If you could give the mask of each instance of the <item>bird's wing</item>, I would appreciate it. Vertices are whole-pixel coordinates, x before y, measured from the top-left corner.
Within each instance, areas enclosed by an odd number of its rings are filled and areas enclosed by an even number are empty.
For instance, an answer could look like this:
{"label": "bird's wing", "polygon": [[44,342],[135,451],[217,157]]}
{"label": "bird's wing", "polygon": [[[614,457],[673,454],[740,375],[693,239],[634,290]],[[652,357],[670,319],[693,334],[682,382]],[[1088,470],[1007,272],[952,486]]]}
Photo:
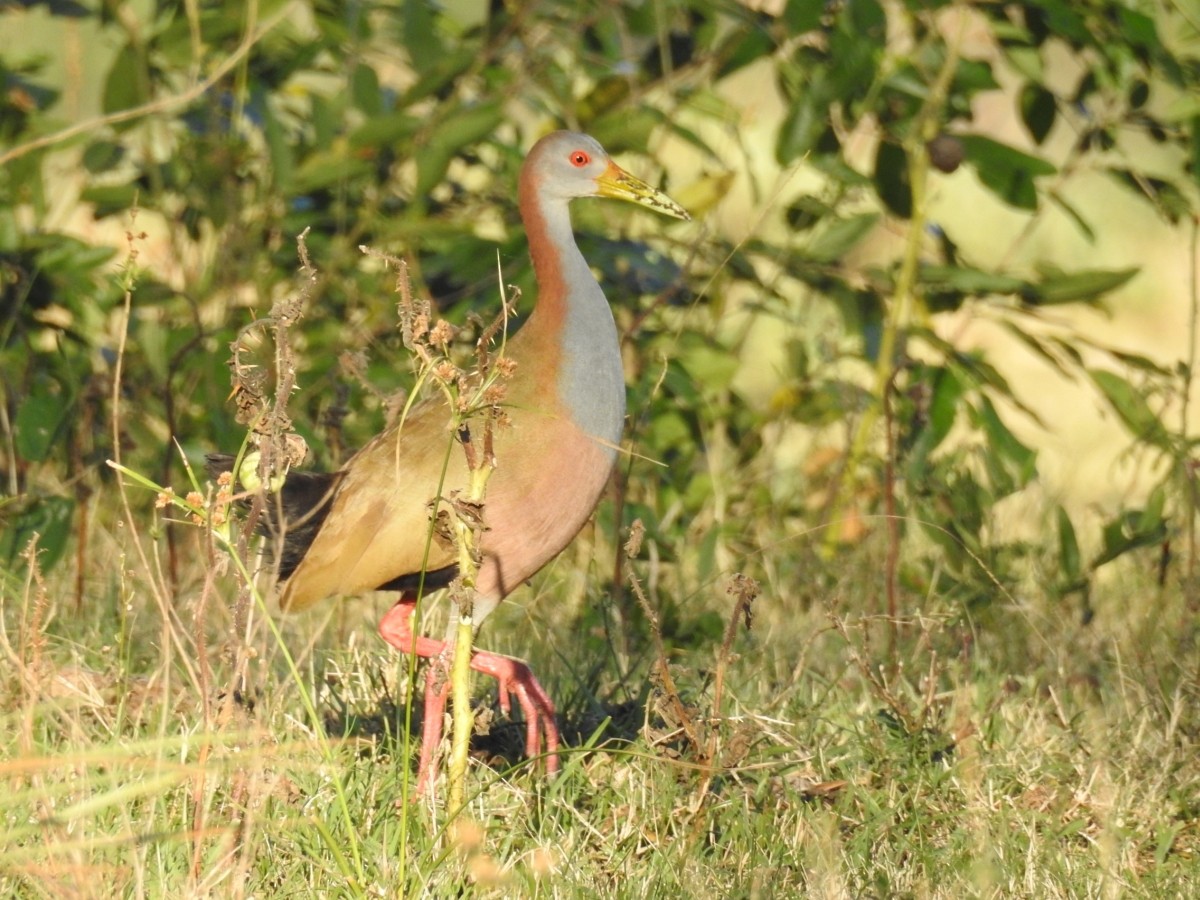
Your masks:
{"label": "bird's wing", "polygon": [[453,545],[435,535],[431,524],[432,502],[466,486],[466,458],[450,427],[450,417],[443,403],[435,400],[417,409],[406,421],[381,433],[349,461],[328,514],[312,544],[281,591],[280,605],[287,610],[300,610],[334,594],[351,595],[375,589],[402,576],[437,570],[457,561]]}

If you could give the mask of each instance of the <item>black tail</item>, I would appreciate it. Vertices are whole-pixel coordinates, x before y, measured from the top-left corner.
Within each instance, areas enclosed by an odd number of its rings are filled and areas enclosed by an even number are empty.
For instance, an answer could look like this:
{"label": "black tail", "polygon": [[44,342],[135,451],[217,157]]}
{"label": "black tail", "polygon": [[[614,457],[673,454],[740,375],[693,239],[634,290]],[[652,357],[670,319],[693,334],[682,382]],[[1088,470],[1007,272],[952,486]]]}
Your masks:
{"label": "black tail", "polygon": [[[302,560],[325,520],[342,473],[323,473],[292,470],[287,475],[281,491],[269,495],[258,526],[262,533],[273,539],[269,542],[272,548],[282,545],[279,554],[279,578],[283,580],[290,576]],[[225,454],[209,454],[205,456],[206,468],[210,476],[215,479],[225,472],[232,472],[236,457]]]}

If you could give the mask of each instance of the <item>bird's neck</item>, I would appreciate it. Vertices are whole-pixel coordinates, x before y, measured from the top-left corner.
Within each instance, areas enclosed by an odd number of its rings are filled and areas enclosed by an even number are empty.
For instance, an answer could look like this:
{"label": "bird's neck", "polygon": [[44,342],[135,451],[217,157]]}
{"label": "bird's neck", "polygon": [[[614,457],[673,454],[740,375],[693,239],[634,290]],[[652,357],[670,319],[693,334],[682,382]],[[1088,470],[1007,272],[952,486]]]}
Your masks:
{"label": "bird's neck", "polygon": [[536,185],[522,181],[520,203],[539,292],[533,313],[522,330],[543,346],[538,353],[552,358],[543,361],[553,367],[557,396],[573,422],[606,445],[619,444],[624,420],[625,390],[618,335],[609,305],[574,239],[567,203],[560,198],[549,198],[536,190]]}
{"label": "bird's neck", "polygon": [[538,289],[536,315],[545,322],[561,326],[579,297],[598,291],[598,286],[575,241],[567,203],[559,198],[549,198],[538,193],[533,185],[523,181],[521,186],[520,211],[525,226]]}

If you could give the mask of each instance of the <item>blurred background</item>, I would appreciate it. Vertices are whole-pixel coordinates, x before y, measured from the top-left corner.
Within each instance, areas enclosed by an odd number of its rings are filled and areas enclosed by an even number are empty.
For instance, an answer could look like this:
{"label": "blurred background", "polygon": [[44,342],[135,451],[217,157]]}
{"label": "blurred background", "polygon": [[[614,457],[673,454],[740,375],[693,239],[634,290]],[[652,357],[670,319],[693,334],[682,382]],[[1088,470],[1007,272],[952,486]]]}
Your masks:
{"label": "blurred background", "polygon": [[[664,519],[686,524],[711,570],[759,550],[758,523],[792,526],[785,557],[872,539],[886,495],[910,532],[995,553],[1055,529],[1085,548],[1064,581],[1088,579],[1088,555],[1167,540],[1165,506],[1188,495],[1188,395],[1195,331],[1193,22],[1184,8],[1151,16],[1116,3],[1077,10],[1067,4],[525,4],[7,4],[0,13],[4,137],[0,253],[3,294],[3,553],[12,565],[34,529],[51,564],[75,533],[81,579],[112,440],[108,407],[126,285],[134,289],[124,373],[126,460],[165,485],[180,478],[176,441],[194,461],[208,448],[240,446],[225,370],[229,339],[295,285],[295,237],[304,227],[321,281],[300,333],[301,375],[292,410],[320,465],[335,466],[381,424],[383,399],[406,384],[389,286],[358,245],[404,255],[425,292],[453,322],[497,306],[495,272],[534,295],[512,193],[522,152],[544,131],[563,126],[590,131],[627,164],[677,195],[698,221],[685,229],[600,204],[579,204],[575,216],[587,256],[602,274],[628,342],[632,447],[666,467],[633,459],[622,473],[628,509],[656,532]],[[1155,509],[1117,544],[1102,530],[1149,501]]]}
{"label": "blurred background", "polygon": [[[581,248],[603,283],[624,339],[629,399],[627,446],[607,500],[576,545],[495,616],[486,643],[569,673],[565,716],[592,724],[645,694],[659,634],[677,661],[695,662],[695,693],[710,690],[708,663],[729,619],[728,578],[740,572],[759,582],[755,631],[734,646],[767,648],[754,676],[792,702],[805,678],[861,687],[911,735],[950,721],[932,698],[979,671],[1104,684],[1099,645],[1160,627],[1172,633],[1164,684],[1192,672],[1197,607],[1193,390],[1198,328],[1197,179],[1200,174],[1200,8],[1193,3],[882,0],[397,2],[5,2],[0,3],[0,569],[7,594],[28,599],[33,555],[64,629],[80,610],[119,636],[198,619],[174,638],[183,654],[268,638],[231,632],[235,578],[215,571],[208,530],[155,505],[155,491],[211,491],[198,467],[206,451],[235,452],[247,438],[230,392],[230,344],[247,326],[269,388],[275,377],[271,309],[280,298],[303,297],[303,317],[288,329],[298,384],[287,409],[317,468],[336,467],[382,427],[393,400],[412,387],[414,367],[399,338],[393,277],[361,245],[407,259],[417,290],[472,340],[471,317],[499,310],[498,269],[526,313],[536,295],[514,197],[522,154],[543,134],[561,126],[592,133],[627,169],[671,194],[695,219],[678,225],[623,205],[581,200],[572,209]],[[360,641],[384,598],[327,606],[316,643],[330,654]],[[177,664],[158,637],[121,657],[128,673]],[[76,634],[60,655],[106,670],[90,638]],[[303,292],[296,241],[303,230],[317,281]],[[647,529],[637,561],[619,550],[635,518]],[[656,624],[629,591],[629,570],[644,584]],[[121,490],[110,458],[141,476]],[[302,645],[315,625],[282,625]],[[867,667],[851,678],[847,644]],[[10,605],[8,628],[28,612]]]}

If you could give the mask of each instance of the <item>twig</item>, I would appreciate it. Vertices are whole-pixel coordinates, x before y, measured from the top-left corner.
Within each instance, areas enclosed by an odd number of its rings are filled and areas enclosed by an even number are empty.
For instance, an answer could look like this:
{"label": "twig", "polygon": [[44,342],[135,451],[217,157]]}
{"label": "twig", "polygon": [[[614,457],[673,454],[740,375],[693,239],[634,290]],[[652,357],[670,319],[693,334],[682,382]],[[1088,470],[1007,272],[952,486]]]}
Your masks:
{"label": "twig", "polygon": [[216,84],[241,61],[260,40],[281,22],[294,15],[289,3],[280,9],[260,29],[247,35],[233,53],[216,68],[210,76],[182,93],[134,107],[84,121],[17,146],[0,154],[0,167],[35,151],[67,141],[79,135],[95,133],[99,129],[185,106],[206,92]]}

